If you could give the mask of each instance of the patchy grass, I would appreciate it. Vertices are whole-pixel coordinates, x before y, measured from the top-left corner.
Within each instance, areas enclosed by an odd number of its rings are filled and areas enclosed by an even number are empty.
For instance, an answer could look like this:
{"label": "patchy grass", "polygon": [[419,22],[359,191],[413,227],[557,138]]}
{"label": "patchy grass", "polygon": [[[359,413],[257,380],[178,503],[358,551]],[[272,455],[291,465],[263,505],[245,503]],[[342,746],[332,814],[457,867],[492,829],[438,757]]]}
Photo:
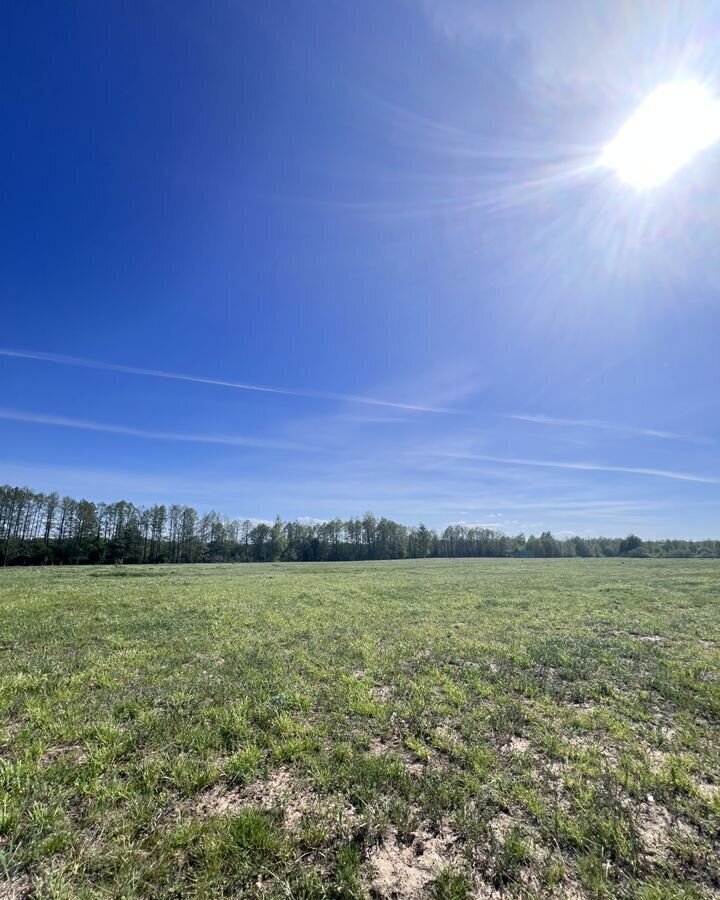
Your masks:
{"label": "patchy grass", "polygon": [[107,569],[6,570],[0,573],[0,898],[378,898],[630,898],[674,900],[720,896],[720,681],[720,563],[712,561],[588,560],[446,560],[350,564],[125,568],[121,579]]}

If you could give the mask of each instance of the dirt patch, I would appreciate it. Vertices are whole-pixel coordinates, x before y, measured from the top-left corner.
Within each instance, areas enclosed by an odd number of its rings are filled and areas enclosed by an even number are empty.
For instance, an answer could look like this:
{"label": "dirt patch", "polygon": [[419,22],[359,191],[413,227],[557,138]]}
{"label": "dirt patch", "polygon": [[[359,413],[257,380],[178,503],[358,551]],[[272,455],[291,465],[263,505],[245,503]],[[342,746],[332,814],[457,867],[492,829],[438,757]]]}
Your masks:
{"label": "dirt patch", "polygon": [[653,644],[669,642],[668,638],[662,635],[653,633],[647,634],[638,632],[617,630],[609,633],[614,637],[627,638],[645,643]]}
{"label": "dirt patch", "polygon": [[70,761],[79,766],[88,760],[87,754],[81,745],[62,745],[56,747],[50,748],[40,757],[40,761],[45,765],[51,765],[60,761]]}
{"label": "dirt patch", "polygon": [[698,782],[696,786],[699,793],[703,798],[711,802],[713,802],[719,798],[720,798],[720,784],[716,784],[708,782]]}
{"label": "dirt patch", "polygon": [[588,900],[589,896],[587,892],[582,887],[577,880],[571,877],[566,877],[550,896],[563,900]]}
{"label": "dirt patch", "polygon": [[272,772],[268,776],[242,788],[233,788],[223,783],[216,785],[193,798],[176,811],[192,817],[207,818],[238,815],[243,809],[256,808],[268,811],[274,809],[282,811],[284,826],[291,830],[299,825],[304,815],[312,812],[321,815],[333,831],[358,823],[358,813],[341,796],[320,799],[312,788],[301,780],[290,769],[283,767]]}
{"label": "dirt patch", "polygon": [[374,757],[382,757],[391,754],[396,754],[398,750],[398,745],[391,742],[388,742],[382,738],[376,737],[371,740],[371,741],[368,747],[368,753]]}
{"label": "dirt patch", "polygon": [[565,704],[572,710],[578,712],[592,712],[597,708],[597,704],[593,701],[589,700],[570,700]]}
{"label": "dirt patch", "polygon": [[371,695],[374,702],[387,702],[392,699],[394,691],[392,687],[385,685],[375,684],[371,689]]}
{"label": "dirt patch", "polygon": [[491,820],[488,824],[488,828],[493,837],[496,842],[500,843],[504,842],[505,838],[512,828],[520,824],[509,815],[504,813],[500,813]]}
{"label": "dirt patch", "polygon": [[280,768],[263,779],[243,788],[229,788],[224,784],[217,785],[194,798],[185,810],[201,818],[236,815],[245,808],[252,807],[268,810],[279,807],[283,810],[285,826],[291,828],[297,825],[305,812],[317,803],[317,799],[313,791],[299,784],[288,769]]}
{"label": "dirt patch", "polygon": [[660,858],[664,859],[671,848],[674,839],[690,840],[694,835],[694,831],[688,824],[673,818],[663,805],[653,802],[642,803],[635,813],[635,825],[644,850],[647,855],[654,859]]}
{"label": "dirt patch", "polygon": [[190,812],[202,818],[236,814],[248,805],[242,791],[234,789],[229,789],[224,785],[216,785],[201,794],[182,807],[182,812]]}
{"label": "dirt patch", "polygon": [[15,719],[4,722],[0,727],[0,757],[9,756],[11,753],[10,744],[13,740],[23,728],[26,723],[18,719]]}
{"label": "dirt patch", "polygon": [[420,900],[427,897],[432,885],[441,871],[448,866],[458,868],[459,860],[455,845],[457,838],[450,830],[433,836],[427,829],[419,829],[408,844],[401,842],[395,828],[391,827],[386,833],[382,844],[371,851],[369,858],[372,873],[371,888],[372,896],[381,900]]}
{"label": "dirt patch", "polygon": [[484,884],[480,884],[472,895],[473,900],[502,900],[503,897],[507,897],[507,894],[488,885]]}
{"label": "dirt patch", "polygon": [[382,738],[375,738],[371,740],[368,749],[368,753],[372,756],[376,757],[391,756],[399,758],[408,772],[413,775],[421,775],[425,768],[425,764],[419,760],[398,741],[387,741]]}
{"label": "dirt patch", "polygon": [[652,745],[658,749],[666,749],[672,745],[676,738],[677,732],[675,728],[667,724],[660,724],[655,727],[654,731]]}
{"label": "dirt patch", "polygon": [[604,762],[613,767],[618,767],[619,756],[617,748],[606,742],[603,735],[580,733],[582,734],[574,734],[566,737],[566,743],[573,748],[574,753],[568,756],[576,755],[580,753],[591,754],[598,754]]}
{"label": "dirt patch", "polygon": [[30,897],[31,883],[27,876],[19,876],[12,879],[8,882],[0,882],[0,900],[23,900]]}
{"label": "dirt patch", "polygon": [[656,749],[648,749],[645,753],[650,771],[656,774],[666,768],[672,756],[672,754],[668,752]]}
{"label": "dirt patch", "polygon": [[451,754],[460,753],[463,749],[465,745],[465,740],[456,728],[444,724],[437,727],[434,732],[436,739],[434,745],[442,752]]}
{"label": "dirt patch", "polygon": [[523,839],[534,856],[543,849],[540,840],[540,834],[537,828],[527,822],[507,813],[500,813],[488,822],[488,830],[496,844],[503,844],[513,827],[519,829]]}
{"label": "dirt patch", "polygon": [[515,736],[512,737],[507,746],[509,750],[513,753],[523,754],[529,751],[531,745],[528,739],[521,737]]}
{"label": "dirt patch", "polygon": [[669,813],[663,806],[653,803],[648,803],[641,806],[636,815],[635,822],[639,836],[646,854],[652,857],[664,855],[667,851],[669,844],[669,835],[672,824],[672,820]]}

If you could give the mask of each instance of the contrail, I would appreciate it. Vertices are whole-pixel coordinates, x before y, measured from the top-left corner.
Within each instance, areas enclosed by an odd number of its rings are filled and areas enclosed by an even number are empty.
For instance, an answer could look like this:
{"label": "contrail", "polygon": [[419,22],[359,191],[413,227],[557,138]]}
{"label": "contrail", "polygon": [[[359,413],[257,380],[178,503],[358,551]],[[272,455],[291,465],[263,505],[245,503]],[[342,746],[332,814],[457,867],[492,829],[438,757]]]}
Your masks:
{"label": "contrail", "polygon": [[79,419],[0,408],[0,419],[20,422],[55,426],[158,440],[179,442],[213,444],[279,450],[308,451],[312,452],[315,448],[269,439],[248,437],[205,434],[188,434],[151,430]]}
{"label": "contrail", "polygon": [[452,453],[441,453],[435,455],[446,458],[482,461],[506,465],[550,468],[566,470],[595,471],[600,472],[632,474],[707,484],[720,485],[720,478],[659,469],[605,465],[588,462],[547,461],[518,458],[507,458],[476,454]]}
{"label": "contrail", "polygon": [[451,414],[457,411],[451,409],[384,400],[362,396],[324,391],[290,389],[264,386],[152,369],[105,362],[59,354],[5,349],[0,348],[0,357],[34,360],[69,366],[122,373],[155,378],[196,383],[248,391],[331,401],[340,401],[420,412]]}
{"label": "contrail", "polygon": [[567,427],[577,427],[609,431],[621,434],[644,436],[668,440],[677,440],[698,443],[713,443],[708,438],[655,429],[646,428],[599,420],[583,419],[568,419],[547,416],[542,414],[505,414],[504,418],[530,423],[550,426]]}

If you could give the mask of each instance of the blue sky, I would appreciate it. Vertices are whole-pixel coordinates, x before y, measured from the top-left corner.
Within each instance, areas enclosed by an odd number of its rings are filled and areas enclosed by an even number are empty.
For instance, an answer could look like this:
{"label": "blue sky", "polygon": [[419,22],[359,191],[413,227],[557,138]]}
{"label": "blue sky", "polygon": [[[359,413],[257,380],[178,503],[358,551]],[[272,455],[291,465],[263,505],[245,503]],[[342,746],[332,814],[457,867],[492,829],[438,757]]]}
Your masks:
{"label": "blue sky", "polygon": [[0,480],[100,500],[184,502],[245,518],[344,516],[371,510],[404,521],[483,523],[510,531],[693,537],[720,536],[720,465],[718,461],[720,153],[710,148],[659,189],[640,195],[594,164],[603,146],[654,86],[680,76],[711,81],[718,66],[720,14],[704,2],[389,0],[382,2],[108,2],[10,4],[0,40],[3,123],[1,233]]}

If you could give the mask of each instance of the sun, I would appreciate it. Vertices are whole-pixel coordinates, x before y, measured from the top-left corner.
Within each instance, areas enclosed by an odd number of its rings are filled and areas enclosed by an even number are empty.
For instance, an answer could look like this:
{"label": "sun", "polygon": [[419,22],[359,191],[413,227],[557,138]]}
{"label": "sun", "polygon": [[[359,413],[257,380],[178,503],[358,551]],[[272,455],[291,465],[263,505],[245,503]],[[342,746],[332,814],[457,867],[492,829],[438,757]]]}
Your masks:
{"label": "sun", "polygon": [[614,139],[606,146],[600,160],[600,165],[614,170],[620,179],[638,190],[647,190],[664,182],[696,155],[720,139],[720,102],[702,85],[696,82],[673,82],[658,87],[650,94],[625,124]]}

